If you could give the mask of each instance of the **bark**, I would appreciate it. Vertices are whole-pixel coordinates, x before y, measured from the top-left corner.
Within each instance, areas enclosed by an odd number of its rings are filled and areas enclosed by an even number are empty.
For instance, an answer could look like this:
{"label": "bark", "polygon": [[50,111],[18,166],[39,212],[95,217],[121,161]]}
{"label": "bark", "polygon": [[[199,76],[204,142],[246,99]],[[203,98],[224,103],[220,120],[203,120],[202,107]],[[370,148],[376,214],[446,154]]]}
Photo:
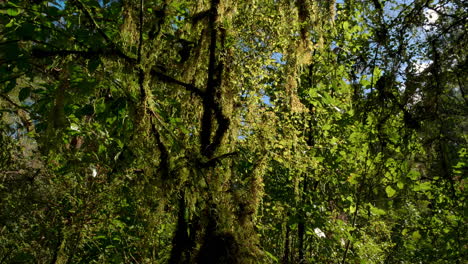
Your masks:
{"label": "bark", "polygon": [[[285,237],[284,252],[282,262],[284,264],[289,264],[290,262],[290,227],[288,223],[286,223],[286,232]],[[288,215],[286,219],[289,219],[289,212]]]}
{"label": "bark", "polygon": [[[298,225],[298,250],[299,256],[298,263],[305,263],[305,258],[304,260],[305,252],[304,242],[305,238],[305,227],[306,217],[304,209],[303,209],[305,205],[305,201],[304,194],[303,196],[302,194],[301,203],[301,207],[300,211],[301,217],[300,221]],[[302,192],[303,194],[306,192],[307,188],[307,177],[304,177],[303,189]]]}
{"label": "bark", "polygon": [[186,206],[184,194],[179,199],[179,204],[177,220],[177,227],[175,232],[175,236],[173,237],[171,255],[169,263],[179,264],[186,263],[190,263],[191,255],[192,250],[195,245],[195,240],[194,242],[193,236],[189,236],[188,231],[188,223],[185,217]]}

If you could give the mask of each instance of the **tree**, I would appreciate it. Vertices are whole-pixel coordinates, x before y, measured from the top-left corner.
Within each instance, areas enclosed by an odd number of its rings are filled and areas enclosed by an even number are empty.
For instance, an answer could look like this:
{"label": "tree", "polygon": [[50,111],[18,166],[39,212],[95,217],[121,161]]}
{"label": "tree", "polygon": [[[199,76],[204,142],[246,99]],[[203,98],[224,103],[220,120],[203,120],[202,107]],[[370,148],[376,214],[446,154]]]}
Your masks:
{"label": "tree", "polygon": [[[0,3],[0,50],[1,163],[0,259],[7,262],[104,263],[282,263],[332,263],[337,262],[404,263],[446,261],[461,261],[464,252],[463,193],[466,164],[466,101],[462,73],[465,62],[463,23],[466,19],[461,1],[414,1],[406,4],[395,1],[267,1],[71,0],[67,1],[10,1]],[[440,16],[434,23],[423,18],[430,9]],[[438,30],[421,41],[422,29]],[[432,255],[432,243],[440,248]]]}

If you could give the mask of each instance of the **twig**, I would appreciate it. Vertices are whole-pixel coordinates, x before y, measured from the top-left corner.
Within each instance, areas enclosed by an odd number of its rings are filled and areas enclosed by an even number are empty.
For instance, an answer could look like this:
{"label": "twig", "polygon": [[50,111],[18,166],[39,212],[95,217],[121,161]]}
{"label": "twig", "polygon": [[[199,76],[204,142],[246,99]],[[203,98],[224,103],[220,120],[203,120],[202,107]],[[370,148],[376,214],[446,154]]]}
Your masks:
{"label": "twig", "polygon": [[146,96],[146,92],[144,87],[145,75],[144,71],[141,64],[142,58],[143,37],[143,8],[143,0],[140,0],[140,4],[139,25],[139,41],[138,45],[137,56],[138,72],[139,73],[138,80],[141,98],[143,104],[145,104]]}
{"label": "twig", "polygon": [[160,152],[159,170],[160,169],[161,170],[162,178],[167,181],[169,174],[169,153],[166,147],[162,141],[161,136],[157,129],[155,124],[154,123],[152,118],[150,119],[151,125],[151,129],[153,133],[157,145]]}
{"label": "twig", "polygon": [[186,90],[191,92],[198,96],[202,97],[206,94],[205,93],[195,86],[178,80],[167,75],[155,69],[153,69],[152,71],[151,69],[151,74],[155,76],[160,80],[165,82],[179,85],[184,87]]}
{"label": "twig", "polygon": [[142,54],[143,36],[143,13],[144,15],[143,8],[144,10],[143,0],[140,0],[140,5],[139,24],[139,39],[137,55],[137,63],[140,64],[141,64]]}
{"label": "twig", "polygon": [[8,102],[14,106],[27,112],[30,113],[30,111],[23,106],[19,105],[10,99],[7,95],[1,94],[0,93],[0,97],[4,99]]}
{"label": "twig", "polygon": [[34,57],[41,58],[53,56],[57,56],[78,55],[86,58],[90,58],[96,56],[117,56],[124,59],[129,63],[133,65],[137,63],[136,59],[125,55],[118,50],[113,48],[106,50],[107,49],[89,50],[49,50],[38,48],[32,49],[32,54]]}
{"label": "twig", "polygon": [[236,155],[239,153],[236,151],[234,152],[226,153],[211,159],[208,161],[200,164],[204,168],[212,167],[216,165],[216,163],[220,162],[223,159],[232,156]]}
{"label": "twig", "polygon": [[129,61],[133,61],[134,59],[127,55],[119,48],[117,44],[113,42],[110,38],[103,30],[85,6],[80,0],[75,0],[75,1],[78,5],[78,6],[86,16],[92,23],[94,27],[109,45],[111,45],[116,51],[119,55]]}

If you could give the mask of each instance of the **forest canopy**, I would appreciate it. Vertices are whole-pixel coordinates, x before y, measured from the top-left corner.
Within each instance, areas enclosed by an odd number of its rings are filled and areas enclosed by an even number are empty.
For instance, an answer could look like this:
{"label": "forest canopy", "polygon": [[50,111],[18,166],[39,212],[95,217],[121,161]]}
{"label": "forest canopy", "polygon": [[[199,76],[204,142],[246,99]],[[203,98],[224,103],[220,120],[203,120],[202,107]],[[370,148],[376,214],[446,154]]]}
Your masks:
{"label": "forest canopy", "polygon": [[466,183],[468,156],[468,61],[468,4],[459,0],[70,0],[0,0],[0,263],[242,263],[463,263],[467,260]]}

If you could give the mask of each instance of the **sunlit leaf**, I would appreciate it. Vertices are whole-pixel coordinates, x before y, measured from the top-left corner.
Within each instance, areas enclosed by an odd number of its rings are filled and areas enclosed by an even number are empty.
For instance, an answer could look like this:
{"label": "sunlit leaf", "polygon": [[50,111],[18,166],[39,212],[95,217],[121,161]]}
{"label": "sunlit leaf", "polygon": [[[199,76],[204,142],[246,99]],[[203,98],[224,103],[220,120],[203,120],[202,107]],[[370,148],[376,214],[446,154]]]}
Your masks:
{"label": "sunlit leaf", "polygon": [[391,186],[387,186],[385,189],[386,192],[388,197],[390,198],[394,196],[396,194],[396,190],[394,190]]}

